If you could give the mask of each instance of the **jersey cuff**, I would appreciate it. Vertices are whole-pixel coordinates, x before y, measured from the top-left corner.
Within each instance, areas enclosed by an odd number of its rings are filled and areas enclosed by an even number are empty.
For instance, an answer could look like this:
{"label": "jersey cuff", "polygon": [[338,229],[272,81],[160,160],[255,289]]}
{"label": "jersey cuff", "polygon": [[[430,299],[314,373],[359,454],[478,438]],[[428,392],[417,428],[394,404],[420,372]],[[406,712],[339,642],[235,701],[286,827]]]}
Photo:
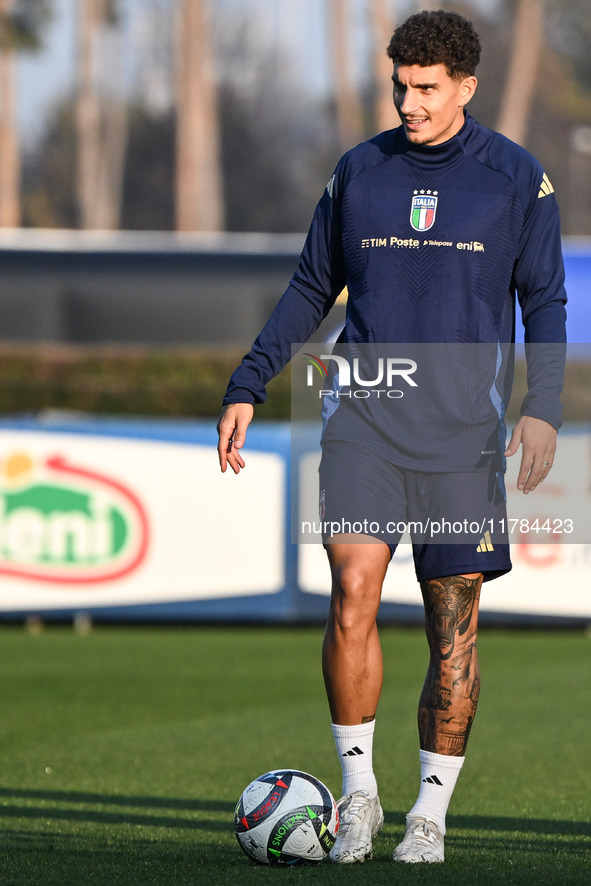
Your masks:
{"label": "jersey cuff", "polygon": [[247,403],[254,406],[260,401],[256,399],[252,392],[246,389],[236,388],[232,392],[225,395],[222,401],[222,405],[230,405],[238,403]]}
{"label": "jersey cuff", "polygon": [[544,421],[552,426],[557,431],[562,427],[562,421],[560,415],[555,412],[551,415],[550,415],[542,410],[538,410],[533,406],[523,406],[520,413],[523,417],[532,417]]}

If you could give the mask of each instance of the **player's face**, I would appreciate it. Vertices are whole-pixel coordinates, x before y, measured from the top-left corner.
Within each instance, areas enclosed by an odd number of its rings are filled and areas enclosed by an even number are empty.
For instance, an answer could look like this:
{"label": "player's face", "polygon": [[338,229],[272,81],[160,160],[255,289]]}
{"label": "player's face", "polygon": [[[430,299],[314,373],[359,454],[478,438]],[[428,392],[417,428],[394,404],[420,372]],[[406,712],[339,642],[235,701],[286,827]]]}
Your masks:
{"label": "player's face", "polygon": [[414,144],[436,145],[444,142],[453,137],[461,128],[464,122],[464,108],[474,93],[477,83],[476,78],[472,76],[459,80],[451,78],[443,64],[428,67],[395,65],[392,79],[394,84],[394,103],[403,125],[407,139]]}

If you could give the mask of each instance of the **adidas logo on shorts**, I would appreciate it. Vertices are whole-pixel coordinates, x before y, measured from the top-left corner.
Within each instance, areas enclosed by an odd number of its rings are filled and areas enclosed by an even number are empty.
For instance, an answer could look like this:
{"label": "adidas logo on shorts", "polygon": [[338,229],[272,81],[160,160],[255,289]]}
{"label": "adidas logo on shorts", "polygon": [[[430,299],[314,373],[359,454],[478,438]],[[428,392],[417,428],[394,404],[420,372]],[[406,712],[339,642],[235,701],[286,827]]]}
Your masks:
{"label": "adidas logo on shorts", "polygon": [[490,552],[494,550],[494,548],[490,534],[488,530],[485,533],[476,549],[476,551],[481,553],[486,552]]}

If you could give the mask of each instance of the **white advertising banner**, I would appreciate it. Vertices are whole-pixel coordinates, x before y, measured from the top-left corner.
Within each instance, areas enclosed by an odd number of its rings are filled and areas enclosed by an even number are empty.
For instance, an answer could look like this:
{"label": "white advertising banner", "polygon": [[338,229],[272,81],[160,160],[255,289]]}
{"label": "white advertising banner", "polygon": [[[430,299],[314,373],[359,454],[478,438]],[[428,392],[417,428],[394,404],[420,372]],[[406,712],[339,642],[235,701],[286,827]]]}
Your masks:
{"label": "white advertising banner", "polygon": [[[288,543],[289,430],[281,426],[250,434],[246,469],[238,476],[219,473],[212,431],[169,440],[149,438],[149,428],[136,436],[125,436],[125,430],[101,432],[87,430],[0,427],[0,612],[79,611],[185,603],[185,614],[208,612],[217,618],[248,617],[307,617],[307,595],[329,596],[330,579],[326,556],[320,543],[302,543],[296,548]],[[508,477],[509,518],[517,521],[511,536],[514,571],[482,589],[483,612],[591,619],[591,543],[568,543],[568,534],[552,535],[551,543],[530,527],[543,527],[548,519],[575,522],[591,534],[591,475],[590,438],[587,433],[563,433],[560,438],[559,457],[546,483],[528,497],[514,491],[517,462],[511,463]],[[422,605],[409,545],[401,545],[393,560],[384,586],[384,602]],[[300,457],[297,488],[299,516],[318,507],[317,453],[308,451]],[[522,519],[531,530],[527,537],[519,533]]]}
{"label": "white advertising banner", "polygon": [[[525,496],[516,489],[519,454],[510,460],[507,474],[508,512],[513,570],[508,574],[483,586],[481,602],[482,612],[584,618],[591,618],[591,439],[588,433],[567,433],[560,434],[558,455],[549,478],[533,492]],[[422,605],[420,589],[415,576],[411,545],[403,544],[397,549],[387,574],[382,597],[383,601],[403,604]],[[299,586],[304,592],[329,595],[330,577],[326,556],[320,543],[305,543],[298,546]],[[318,491],[317,474],[319,453],[308,453],[301,458],[300,513],[311,514],[311,499],[314,495],[316,511]],[[580,540],[574,544],[568,540],[574,537]],[[573,521],[574,533],[569,522]]]}
{"label": "white advertising banner", "polygon": [[[0,611],[84,608],[275,593],[285,586],[285,459],[274,453],[250,451],[247,470],[238,477],[220,475],[214,447],[125,437],[0,429]],[[264,556],[253,556],[261,547],[262,532],[265,540]]]}
{"label": "white advertising banner", "polygon": [[[583,619],[591,617],[591,545],[576,545],[552,546],[552,552],[545,546],[512,546],[513,570],[508,574],[483,586],[480,608],[482,612]],[[401,545],[396,552],[388,571],[382,597],[383,602],[422,606],[421,592],[415,575],[410,545]],[[303,590],[310,593],[330,595],[330,575],[325,553],[321,546],[306,543],[299,548],[300,585]]]}

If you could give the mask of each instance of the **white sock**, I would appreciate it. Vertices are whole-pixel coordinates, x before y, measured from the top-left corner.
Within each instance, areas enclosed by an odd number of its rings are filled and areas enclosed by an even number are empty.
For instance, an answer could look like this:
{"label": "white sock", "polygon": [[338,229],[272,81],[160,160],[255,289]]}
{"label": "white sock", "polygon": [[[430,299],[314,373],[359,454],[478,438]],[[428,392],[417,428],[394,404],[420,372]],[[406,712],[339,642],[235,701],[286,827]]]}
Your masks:
{"label": "white sock", "polygon": [[416,802],[409,814],[422,816],[435,823],[444,835],[447,809],[461,769],[464,762],[464,757],[442,755],[426,751],[420,749],[421,777],[420,793]]}
{"label": "white sock", "polygon": [[342,769],[342,795],[346,796],[357,790],[366,791],[371,798],[377,795],[377,784],[373,769],[373,738],[375,727],[375,720],[366,723],[352,726],[332,724],[333,734]]}

